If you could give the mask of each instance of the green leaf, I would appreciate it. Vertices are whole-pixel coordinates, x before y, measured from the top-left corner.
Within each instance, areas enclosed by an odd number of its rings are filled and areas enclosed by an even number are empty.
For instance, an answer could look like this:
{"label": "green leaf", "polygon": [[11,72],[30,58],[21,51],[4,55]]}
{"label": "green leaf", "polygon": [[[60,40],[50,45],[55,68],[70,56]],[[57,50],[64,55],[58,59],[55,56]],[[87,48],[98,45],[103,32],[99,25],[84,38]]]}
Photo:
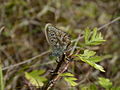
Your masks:
{"label": "green leaf", "polygon": [[[78,84],[73,80],[70,79],[72,78],[68,78],[66,77],[64,78],[66,82],[67,82],[72,86],[76,86]],[[77,80],[76,78],[75,80]]]}
{"label": "green leaf", "polygon": [[60,76],[75,76],[73,74],[69,73],[64,73],[60,74]]}
{"label": "green leaf", "polygon": [[45,70],[35,70],[30,73],[33,75],[41,75],[46,72],[45,71]]}
{"label": "green leaf", "polygon": [[27,72],[25,72],[25,77],[28,81],[29,80],[30,83],[34,86],[38,87],[38,88],[44,85],[43,81],[44,83],[47,79],[45,77],[39,76],[45,72],[44,70],[35,70],[29,73]]}
{"label": "green leaf", "polygon": [[88,85],[82,85],[80,86],[80,90],[98,90],[95,84],[92,84]]}
{"label": "green leaf", "polygon": [[85,50],[83,55],[81,55],[88,58],[95,55],[96,53],[97,52],[86,50]]}
{"label": "green leaf", "polygon": [[88,28],[86,28],[85,33],[85,42],[86,44],[89,40],[90,34],[90,29]]}
{"label": "green leaf", "polygon": [[62,73],[64,74],[60,74],[60,76],[63,76],[65,81],[67,82],[72,86],[76,86],[78,84],[75,82],[77,79],[73,77],[74,75],[70,73]]}
{"label": "green leaf", "polygon": [[102,59],[98,56],[95,56],[96,52],[87,50],[86,51],[85,49],[83,54],[75,55],[76,56],[77,56],[79,60],[81,60],[86,63],[99,70],[103,72],[105,72],[102,66],[99,65],[94,62],[98,62]]}
{"label": "green leaf", "polygon": [[93,56],[95,57],[90,57],[89,60],[96,63],[97,62],[99,62],[103,60],[104,59],[100,56]]}
{"label": "green leaf", "polygon": [[74,81],[77,80],[77,78],[71,77],[69,77],[69,81],[70,80]]}
{"label": "green leaf", "polygon": [[1,62],[0,64],[0,90],[4,90],[4,85],[3,76]]}
{"label": "green leaf", "polygon": [[95,40],[95,39],[97,35],[97,28],[94,28],[93,31],[93,35],[91,36],[91,40]]}
{"label": "green leaf", "polygon": [[102,87],[107,88],[111,88],[112,87],[112,83],[109,79],[102,77],[97,78],[99,79],[98,82]]}
{"label": "green leaf", "polygon": [[102,34],[97,32],[98,31],[96,27],[95,29],[94,27],[93,32],[91,35],[90,31],[91,30],[87,28],[85,31],[85,44],[88,45],[98,45],[104,42],[105,41],[102,36]]}

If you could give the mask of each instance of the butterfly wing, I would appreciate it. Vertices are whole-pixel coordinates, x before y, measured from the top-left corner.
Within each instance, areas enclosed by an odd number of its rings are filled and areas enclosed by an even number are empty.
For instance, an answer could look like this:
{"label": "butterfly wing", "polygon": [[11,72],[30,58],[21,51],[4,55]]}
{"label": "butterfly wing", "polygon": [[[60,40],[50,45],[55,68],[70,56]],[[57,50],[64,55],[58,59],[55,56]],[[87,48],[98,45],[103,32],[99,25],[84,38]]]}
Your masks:
{"label": "butterfly wing", "polygon": [[57,36],[55,30],[55,29],[51,24],[47,24],[45,27],[45,32],[46,38],[49,44],[52,46],[56,45],[58,43]]}
{"label": "butterfly wing", "polygon": [[45,32],[46,38],[48,42],[51,46],[53,50],[53,55],[55,56],[59,56],[63,54],[67,47],[68,43],[70,43],[70,39],[67,33],[64,32],[58,29],[50,24],[47,24],[45,28]]}

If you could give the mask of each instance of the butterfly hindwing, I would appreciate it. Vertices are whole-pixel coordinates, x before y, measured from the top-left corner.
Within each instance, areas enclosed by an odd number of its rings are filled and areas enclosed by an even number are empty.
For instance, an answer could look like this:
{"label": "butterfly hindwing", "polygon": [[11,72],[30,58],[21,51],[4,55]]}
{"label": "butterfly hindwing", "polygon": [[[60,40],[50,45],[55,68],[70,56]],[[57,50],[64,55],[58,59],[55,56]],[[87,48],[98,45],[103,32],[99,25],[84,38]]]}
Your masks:
{"label": "butterfly hindwing", "polygon": [[50,24],[47,24],[45,28],[45,32],[46,38],[48,42],[52,48],[53,52],[52,52],[54,56],[58,56],[62,55],[67,48],[68,44],[70,43],[70,39],[68,34],[67,33],[62,31],[59,29],[58,29]]}

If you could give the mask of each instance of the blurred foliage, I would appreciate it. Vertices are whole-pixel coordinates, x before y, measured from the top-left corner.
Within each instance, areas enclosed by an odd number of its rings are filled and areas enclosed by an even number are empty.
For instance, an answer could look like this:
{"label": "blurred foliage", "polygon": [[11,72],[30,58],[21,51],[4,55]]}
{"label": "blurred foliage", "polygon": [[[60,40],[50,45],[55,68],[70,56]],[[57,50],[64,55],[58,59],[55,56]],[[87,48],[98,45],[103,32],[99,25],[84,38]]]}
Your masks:
{"label": "blurred foliage", "polygon": [[65,81],[67,82],[72,86],[76,86],[77,84],[75,81],[78,79],[72,76],[74,76],[74,75],[70,73],[62,73],[64,74],[60,74],[60,76],[63,76]]}
{"label": "blurred foliage", "polygon": [[80,89],[83,90],[98,90],[95,84],[90,84],[92,85],[85,85],[87,86],[83,85],[84,86],[81,85]]}
{"label": "blurred foliage", "polygon": [[0,90],[4,90],[4,82],[2,70],[1,61],[0,63]]}
{"label": "blurred foliage", "polygon": [[25,76],[27,80],[30,80],[28,81],[32,84],[31,85],[30,87],[34,86],[38,88],[39,88],[44,85],[44,83],[47,79],[44,77],[39,76],[41,75],[46,71],[42,70],[34,70],[34,71],[27,73],[29,72],[25,72]]}
{"label": "blurred foliage", "polygon": [[[98,28],[114,19],[115,18],[120,17],[120,7],[119,0],[0,0],[0,27],[5,26],[5,30],[0,34],[0,59],[3,65],[3,68],[29,59],[38,55],[49,49],[49,46],[45,38],[44,32],[44,28],[46,23],[50,23],[55,24],[59,28],[69,33],[73,41],[77,38],[79,34],[83,35],[85,28],[89,27],[91,31],[94,27],[98,27]],[[74,75],[77,79],[78,85],[74,89],[74,90],[77,88],[83,90],[87,90],[87,88],[92,88],[92,90],[96,90],[96,88],[103,89],[103,87],[95,84],[99,77],[105,77],[111,80],[112,84],[113,90],[117,90],[120,85],[120,54],[120,39],[119,41],[120,35],[120,21],[116,21],[116,22],[104,28],[100,31],[105,38],[106,42],[102,45],[98,45],[94,47],[89,46],[85,47],[82,39],[79,43],[80,44],[78,48],[83,49],[83,51],[79,51],[82,53],[86,48],[96,52],[99,55],[105,55],[104,60],[98,63],[103,66],[106,72],[104,73],[99,71],[92,68],[88,65],[82,62],[78,61],[72,64],[70,70]],[[30,72],[36,70],[40,70],[44,69],[47,73],[43,76],[48,76],[48,71],[55,68],[56,63],[50,61],[49,54],[44,55],[44,56],[37,58],[33,61],[24,64],[16,67],[5,70],[3,72],[5,84],[5,90],[17,90],[15,89],[25,90],[30,89],[25,84],[26,79],[22,77],[24,77],[24,72]],[[55,89],[62,90],[65,88],[67,89],[69,88],[66,83],[62,82],[63,83],[55,85]]]}
{"label": "blurred foliage", "polygon": [[86,63],[90,65],[96,69],[101,70],[99,71],[105,72],[105,71],[102,66],[101,66],[95,63],[102,60],[100,56],[95,56],[96,52],[87,50],[84,50],[84,53],[79,55],[80,54],[74,56],[77,56],[76,60],[81,60]]}
{"label": "blurred foliage", "polygon": [[93,29],[93,34],[91,36],[90,31],[90,29],[86,29],[85,34],[85,44],[88,45],[98,45],[105,41],[102,36],[101,33],[97,33],[98,29],[96,28]]}
{"label": "blurred foliage", "polygon": [[100,80],[98,81],[101,86],[107,89],[110,89],[112,86],[112,82],[109,81],[111,80],[101,77],[97,78]]}

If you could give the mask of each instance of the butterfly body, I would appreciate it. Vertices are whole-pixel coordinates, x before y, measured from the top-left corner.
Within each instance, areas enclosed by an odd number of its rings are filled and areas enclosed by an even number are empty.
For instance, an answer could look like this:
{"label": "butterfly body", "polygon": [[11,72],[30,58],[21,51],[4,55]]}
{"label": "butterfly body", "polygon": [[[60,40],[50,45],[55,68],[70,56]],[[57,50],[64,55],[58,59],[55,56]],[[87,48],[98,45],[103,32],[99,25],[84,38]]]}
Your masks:
{"label": "butterfly body", "polygon": [[48,42],[52,48],[53,52],[52,53],[53,56],[61,56],[67,49],[67,48],[70,43],[70,39],[69,35],[65,32],[61,31],[63,30],[58,29],[50,24],[47,24],[45,28],[45,32],[46,38]]}

